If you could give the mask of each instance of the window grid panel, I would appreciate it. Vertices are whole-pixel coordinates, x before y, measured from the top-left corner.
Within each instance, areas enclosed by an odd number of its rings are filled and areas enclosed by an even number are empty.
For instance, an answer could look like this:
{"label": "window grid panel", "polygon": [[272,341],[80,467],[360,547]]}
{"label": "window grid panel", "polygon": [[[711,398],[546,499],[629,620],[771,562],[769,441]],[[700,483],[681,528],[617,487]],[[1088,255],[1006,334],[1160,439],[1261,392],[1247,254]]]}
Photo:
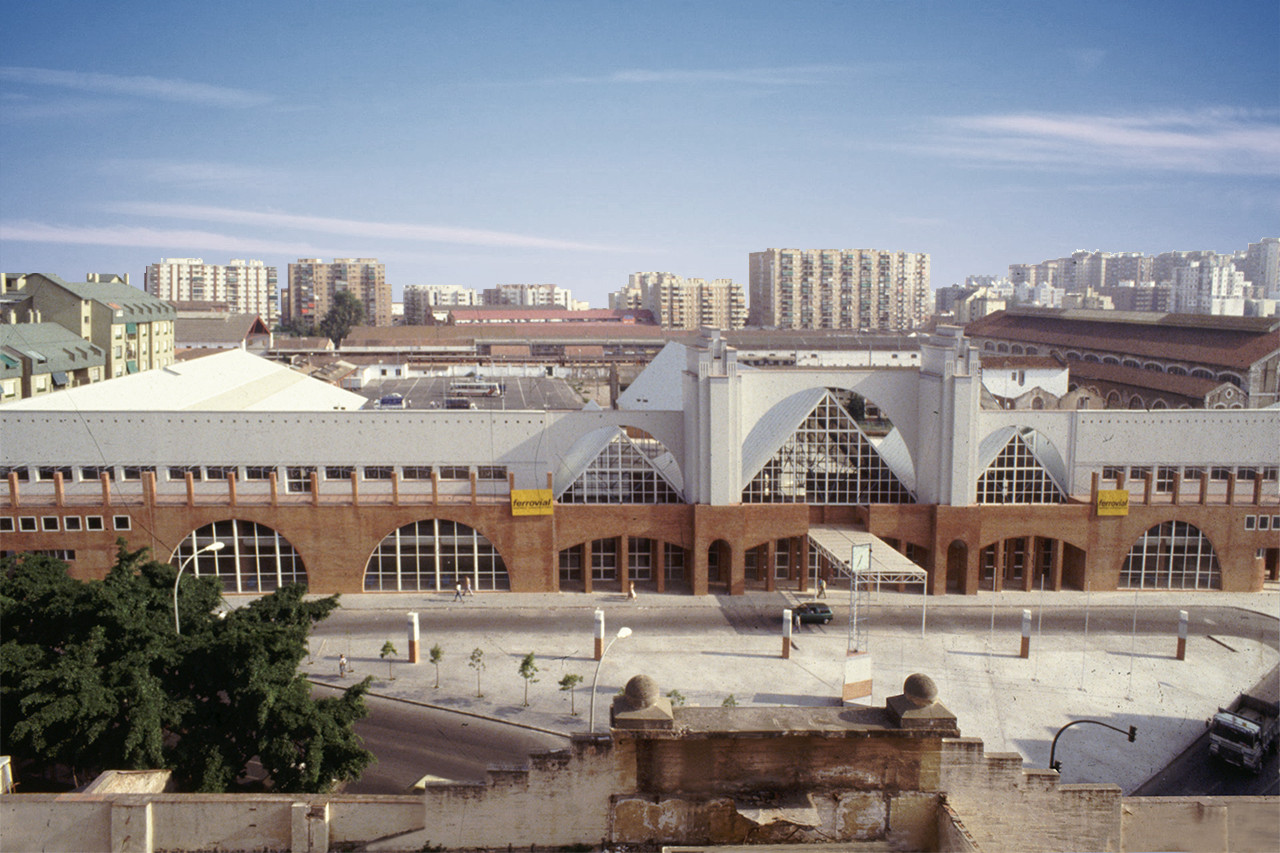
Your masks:
{"label": "window grid panel", "polygon": [[1040,465],[1023,434],[1015,434],[984,473],[979,477],[977,485],[977,500],[979,504],[1010,504],[1065,503],[1065,496],[1045,469]]}
{"label": "window grid panel", "polygon": [[292,583],[307,584],[307,576],[302,560],[291,543],[272,528],[255,522],[238,519],[225,519],[198,529],[186,537],[175,552],[170,563],[179,566],[193,554],[216,541],[224,543],[222,550],[201,552],[191,561],[189,568],[197,577],[215,577],[225,593],[268,593]]}
{"label": "window grid panel", "polygon": [[620,428],[610,442],[558,499],[560,503],[579,504],[657,504],[682,503],[682,498],[664,474],[654,466],[653,459],[667,452],[665,446],[654,438],[632,438]]}
{"label": "window grid panel", "polygon": [[743,490],[743,503],[802,502],[814,504],[849,505],[914,503],[914,498],[881,456],[871,441],[839,402],[828,391],[805,420]]}
{"label": "window grid panel", "polygon": [[384,538],[374,550],[366,566],[364,581],[364,591],[450,591],[470,578],[472,590],[506,590],[511,588],[505,564],[490,541],[469,526],[447,520],[425,519],[405,525]]}
{"label": "window grid panel", "polygon": [[1148,530],[1135,542],[1125,560],[1120,573],[1119,588],[1130,589],[1221,589],[1221,571],[1212,545],[1197,527],[1185,522],[1167,521]]}

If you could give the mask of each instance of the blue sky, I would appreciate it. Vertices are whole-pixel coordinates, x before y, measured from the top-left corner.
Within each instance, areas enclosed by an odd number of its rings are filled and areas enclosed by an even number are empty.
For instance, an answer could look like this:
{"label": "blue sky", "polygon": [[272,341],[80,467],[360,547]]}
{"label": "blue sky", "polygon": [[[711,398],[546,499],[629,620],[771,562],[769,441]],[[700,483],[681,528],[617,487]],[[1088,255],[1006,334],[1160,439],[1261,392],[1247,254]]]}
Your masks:
{"label": "blue sky", "polygon": [[599,308],[633,271],[656,270],[747,283],[747,253],[771,247],[885,249],[931,253],[935,287],[1084,249],[1156,253],[1173,249],[1232,251],[1280,231],[1280,3],[1261,2],[859,2],[395,2],[64,2],[4,3],[0,24],[7,35],[0,68],[0,269],[81,278],[87,271],[129,272],[140,285],[144,268],[161,257],[257,258],[284,269],[297,257],[378,256],[398,294],[402,285],[555,282]]}

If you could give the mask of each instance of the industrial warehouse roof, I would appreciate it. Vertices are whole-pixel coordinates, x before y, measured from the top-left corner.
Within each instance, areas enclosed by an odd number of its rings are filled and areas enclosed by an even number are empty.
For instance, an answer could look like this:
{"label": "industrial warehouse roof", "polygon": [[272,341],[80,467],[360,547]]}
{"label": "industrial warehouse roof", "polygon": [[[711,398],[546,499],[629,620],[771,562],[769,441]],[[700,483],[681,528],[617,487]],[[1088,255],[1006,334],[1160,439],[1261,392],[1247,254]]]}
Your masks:
{"label": "industrial warehouse roof", "polygon": [[276,412],[358,410],[367,402],[364,397],[301,374],[275,362],[238,350],[229,350],[163,367],[5,405],[5,410],[110,411],[252,411]]}
{"label": "industrial warehouse roof", "polygon": [[1070,350],[1100,350],[1247,370],[1251,366],[1280,350],[1280,321],[1273,318],[1250,318],[1140,312],[1020,308],[992,313],[965,326],[965,336],[1031,344],[1065,353]]}

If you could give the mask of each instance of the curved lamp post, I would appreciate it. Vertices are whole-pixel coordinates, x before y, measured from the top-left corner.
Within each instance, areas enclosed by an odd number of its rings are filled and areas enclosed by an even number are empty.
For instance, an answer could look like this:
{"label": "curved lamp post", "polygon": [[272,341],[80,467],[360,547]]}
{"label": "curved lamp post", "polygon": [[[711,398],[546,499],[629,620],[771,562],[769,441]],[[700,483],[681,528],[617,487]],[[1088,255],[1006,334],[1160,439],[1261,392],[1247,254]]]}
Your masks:
{"label": "curved lamp post", "polygon": [[175,634],[180,634],[180,628],[178,608],[178,589],[182,572],[195,557],[202,553],[219,551],[225,547],[225,543],[221,541],[215,541],[195,551],[185,559],[180,564],[175,580],[173,592],[173,602],[175,629]]}
{"label": "curved lamp post", "polygon": [[1137,730],[1135,726],[1130,726],[1127,731],[1123,729],[1098,721],[1089,719],[1084,719],[1071,722],[1061,727],[1055,735],[1052,741],[1049,766],[1051,770],[1060,771],[1061,762],[1055,761],[1056,744],[1060,735],[1069,727],[1079,724],[1088,723],[1102,726],[1122,734],[1127,734],[1129,742],[1135,742]]}
{"label": "curved lamp post", "polygon": [[621,627],[614,638],[607,645],[601,655],[601,659],[597,662],[597,666],[593,680],[589,716],[590,723],[589,732],[594,733],[595,729],[595,722],[594,713],[596,694],[596,688],[602,663],[609,650],[616,641],[631,636],[632,630],[628,627]]}

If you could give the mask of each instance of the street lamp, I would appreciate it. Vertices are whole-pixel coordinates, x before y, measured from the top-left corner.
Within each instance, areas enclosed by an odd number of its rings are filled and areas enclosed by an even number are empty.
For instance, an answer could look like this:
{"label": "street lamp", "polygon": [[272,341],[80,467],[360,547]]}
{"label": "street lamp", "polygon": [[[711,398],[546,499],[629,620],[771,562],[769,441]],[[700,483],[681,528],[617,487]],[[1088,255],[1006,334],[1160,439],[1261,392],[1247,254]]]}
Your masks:
{"label": "street lamp", "polygon": [[594,734],[595,726],[594,712],[596,695],[596,688],[601,667],[604,657],[612,646],[618,639],[622,639],[630,636],[633,631],[628,627],[621,627],[614,638],[608,643],[601,655],[600,659],[597,663],[592,689],[589,716],[590,723],[589,732]]}
{"label": "street lamp", "polygon": [[181,574],[188,564],[198,555],[205,552],[215,552],[225,548],[225,543],[221,541],[215,541],[195,551],[185,559],[180,564],[175,580],[173,592],[173,603],[175,627],[175,633],[180,635],[180,628],[178,608],[178,591]]}
{"label": "street lamp", "polygon": [[1061,727],[1055,735],[1052,741],[1049,766],[1051,770],[1060,771],[1061,762],[1055,761],[1056,744],[1060,736],[1067,728],[1079,724],[1088,723],[1102,726],[1122,734],[1127,734],[1129,742],[1135,742],[1137,730],[1135,726],[1130,726],[1127,731],[1123,729],[1095,720],[1087,719],[1081,719],[1069,723]]}

